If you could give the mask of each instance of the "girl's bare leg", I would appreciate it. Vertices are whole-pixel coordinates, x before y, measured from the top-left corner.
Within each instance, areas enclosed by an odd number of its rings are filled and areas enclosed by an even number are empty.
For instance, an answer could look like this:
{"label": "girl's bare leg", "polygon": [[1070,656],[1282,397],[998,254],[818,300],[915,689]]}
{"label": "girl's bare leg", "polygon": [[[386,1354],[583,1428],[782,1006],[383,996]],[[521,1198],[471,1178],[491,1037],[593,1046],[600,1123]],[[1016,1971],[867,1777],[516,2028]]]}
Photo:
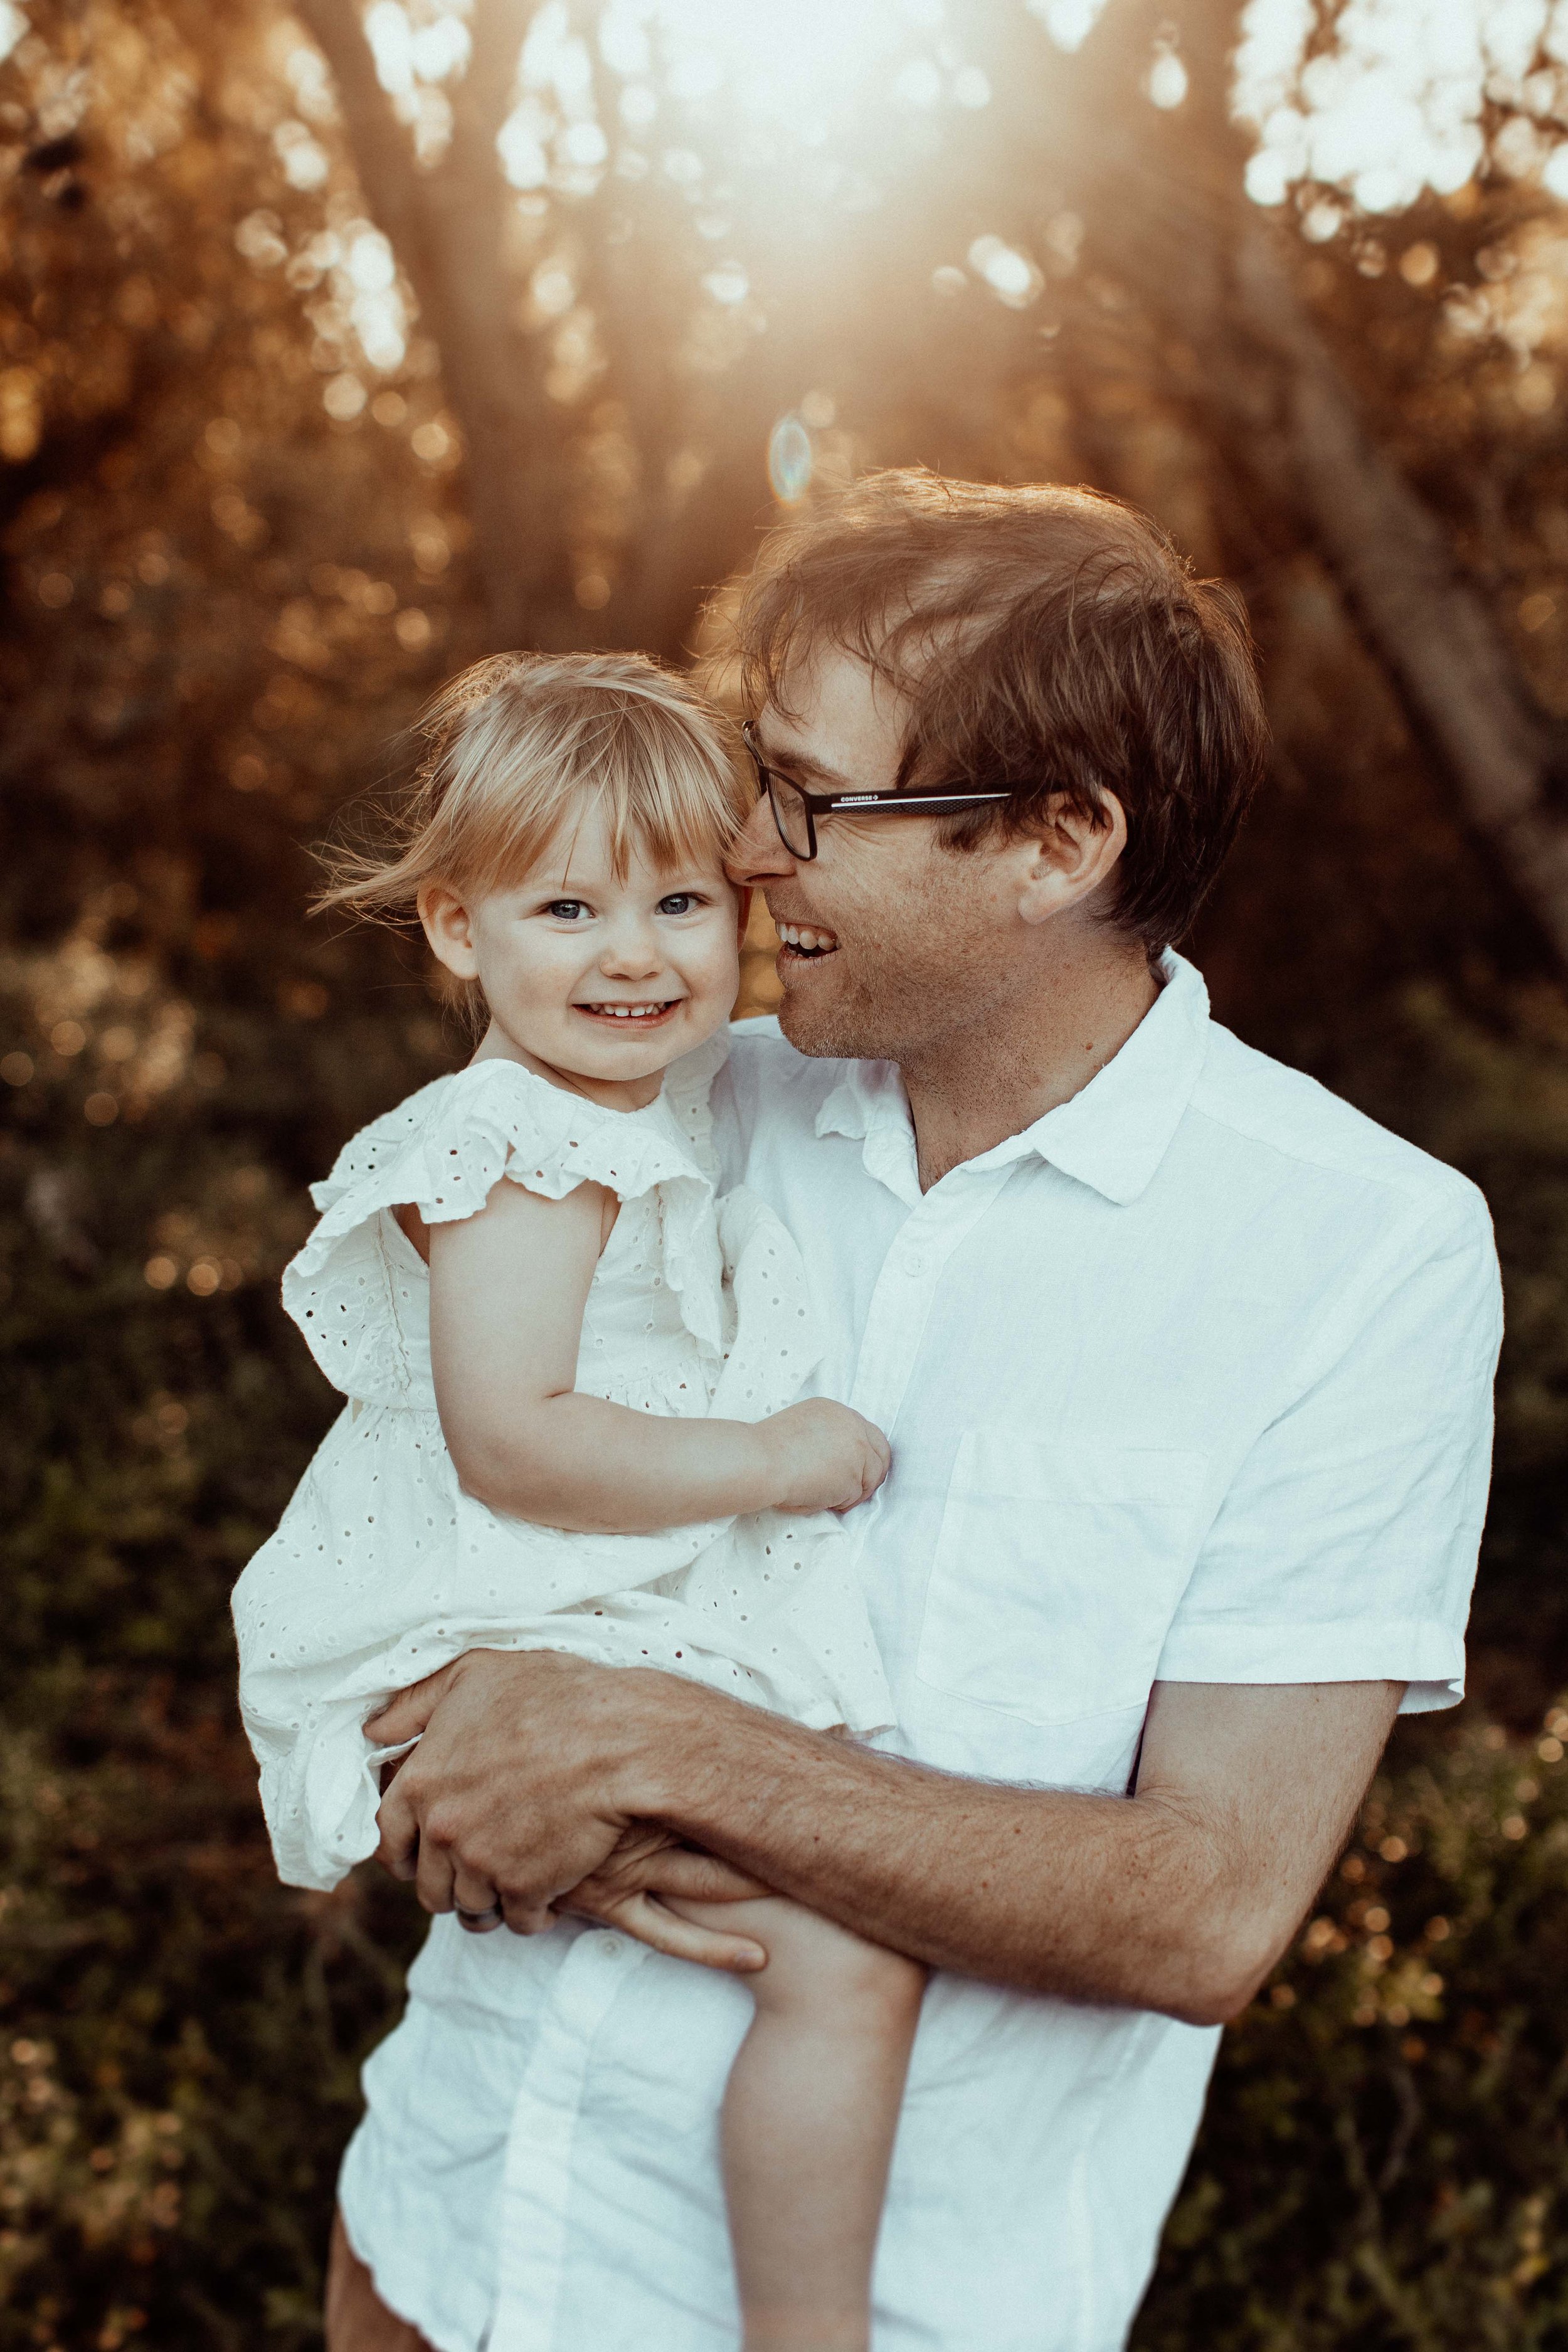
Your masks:
{"label": "girl's bare leg", "polygon": [[918,1964],[868,1943],[784,1897],[699,1905],[668,1897],[668,1906],[706,1927],[755,1937],[770,1955],[766,1968],[743,1979],[756,2000],[756,2015],[730,2076],[721,2116],[725,2184],[744,2326],[744,2352],[868,2352],[871,2273],[892,2147],[927,1971]]}
{"label": "girl's bare leg", "polygon": [[412,2325],[391,2313],[377,2295],[371,2272],[353,2252],[340,2214],[334,2213],[324,2311],[326,2352],[433,2352],[426,2339]]}

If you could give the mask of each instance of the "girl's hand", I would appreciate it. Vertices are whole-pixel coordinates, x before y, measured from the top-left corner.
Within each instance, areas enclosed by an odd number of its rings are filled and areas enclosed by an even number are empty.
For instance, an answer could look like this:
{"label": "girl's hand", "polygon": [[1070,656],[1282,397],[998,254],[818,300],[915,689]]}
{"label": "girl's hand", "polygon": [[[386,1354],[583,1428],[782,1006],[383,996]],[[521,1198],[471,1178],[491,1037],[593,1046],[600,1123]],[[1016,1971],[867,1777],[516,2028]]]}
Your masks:
{"label": "girl's hand", "polygon": [[747,1900],[768,1895],[771,1890],[716,1857],[689,1848],[670,1833],[651,1824],[635,1823],[624,1832],[614,1851],[593,1874],[554,1906],[559,1912],[588,1917],[626,1933],[660,1952],[725,1972],[749,1974],[766,1965],[767,1952],[754,1938],[700,1925],[668,1908],[661,1897],[668,1895],[712,1903]]}
{"label": "girl's hand", "polygon": [[890,1466],[890,1447],[882,1432],[855,1411],[831,1400],[813,1399],[795,1404],[756,1425],[766,1453],[769,1507],[790,1513],[824,1509],[844,1512],[868,1499],[884,1481]]}

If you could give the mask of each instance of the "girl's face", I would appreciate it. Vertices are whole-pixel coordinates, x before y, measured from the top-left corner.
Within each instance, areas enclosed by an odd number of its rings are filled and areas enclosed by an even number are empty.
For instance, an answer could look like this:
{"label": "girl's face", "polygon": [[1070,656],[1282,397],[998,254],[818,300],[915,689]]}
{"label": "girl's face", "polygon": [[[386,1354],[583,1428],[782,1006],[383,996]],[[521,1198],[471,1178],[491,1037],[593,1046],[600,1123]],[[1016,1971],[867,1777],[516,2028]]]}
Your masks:
{"label": "girl's face", "polygon": [[439,884],[420,892],[419,914],[434,951],[457,976],[480,982],[492,1020],[478,1057],[521,1057],[578,1079],[595,1097],[633,1108],[654,1099],[666,1066],[717,1032],[728,1021],[739,986],[740,895],[723,873],[718,854],[670,869],[657,868],[635,850],[623,879],[614,873],[604,814],[594,809],[568,819],[524,883],[465,900]]}

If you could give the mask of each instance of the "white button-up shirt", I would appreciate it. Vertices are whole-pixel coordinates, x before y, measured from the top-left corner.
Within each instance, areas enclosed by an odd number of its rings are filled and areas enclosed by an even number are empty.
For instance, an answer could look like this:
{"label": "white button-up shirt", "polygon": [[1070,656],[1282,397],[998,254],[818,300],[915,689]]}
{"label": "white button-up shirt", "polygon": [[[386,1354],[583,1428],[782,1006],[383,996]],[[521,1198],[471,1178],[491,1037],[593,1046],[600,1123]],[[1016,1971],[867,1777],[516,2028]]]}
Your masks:
{"label": "white button-up shirt", "polygon": [[[765,1023],[742,1024],[714,1097],[731,1180],[761,1191],[801,1242],[831,1346],[818,1380],[889,1431],[894,1468],[878,1498],[857,1513],[860,1571],[894,1693],[900,1749],[952,1771],[1057,1787],[1125,1792],[1152,1683],[1404,1680],[1410,1709],[1448,1705],[1462,1693],[1463,1629],[1484,1508],[1500,1301],[1486,1206],[1471,1184],[1213,1024],[1197,971],[1172,955],[1160,999],[1118,1056],[1071,1101],[921,1193],[907,1101],[892,1067],[803,1059]],[[739,2337],[718,2161],[717,2111],[752,2006],[742,1983],[663,1958],[610,1932],[565,1927],[540,1939],[470,1938],[443,1919],[412,1973],[409,2017],[366,2069],[372,2109],[344,2164],[344,2217],[385,2298],[447,2352],[732,2352]],[[876,2352],[1113,2352],[1124,2340],[1195,2129],[1217,2035],[1145,2012],[1078,2006],[939,1974],[927,1992],[895,2154],[876,2273]]]}

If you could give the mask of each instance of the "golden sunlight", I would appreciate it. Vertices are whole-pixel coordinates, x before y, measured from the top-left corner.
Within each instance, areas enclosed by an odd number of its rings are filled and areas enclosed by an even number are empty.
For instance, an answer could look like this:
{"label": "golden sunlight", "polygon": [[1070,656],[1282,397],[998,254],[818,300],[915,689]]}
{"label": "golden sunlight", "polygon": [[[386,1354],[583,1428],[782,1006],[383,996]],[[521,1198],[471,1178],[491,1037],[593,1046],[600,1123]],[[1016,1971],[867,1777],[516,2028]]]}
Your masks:
{"label": "golden sunlight", "polygon": [[886,95],[918,107],[937,103],[958,60],[946,56],[942,0],[861,0],[851,7],[837,0],[611,0],[601,21],[600,41],[605,58],[630,78],[647,73],[658,58],[664,86],[674,98],[693,99],[724,89],[749,112],[785,124],[808,142],[825,135],[831,117],[868,96]]}

